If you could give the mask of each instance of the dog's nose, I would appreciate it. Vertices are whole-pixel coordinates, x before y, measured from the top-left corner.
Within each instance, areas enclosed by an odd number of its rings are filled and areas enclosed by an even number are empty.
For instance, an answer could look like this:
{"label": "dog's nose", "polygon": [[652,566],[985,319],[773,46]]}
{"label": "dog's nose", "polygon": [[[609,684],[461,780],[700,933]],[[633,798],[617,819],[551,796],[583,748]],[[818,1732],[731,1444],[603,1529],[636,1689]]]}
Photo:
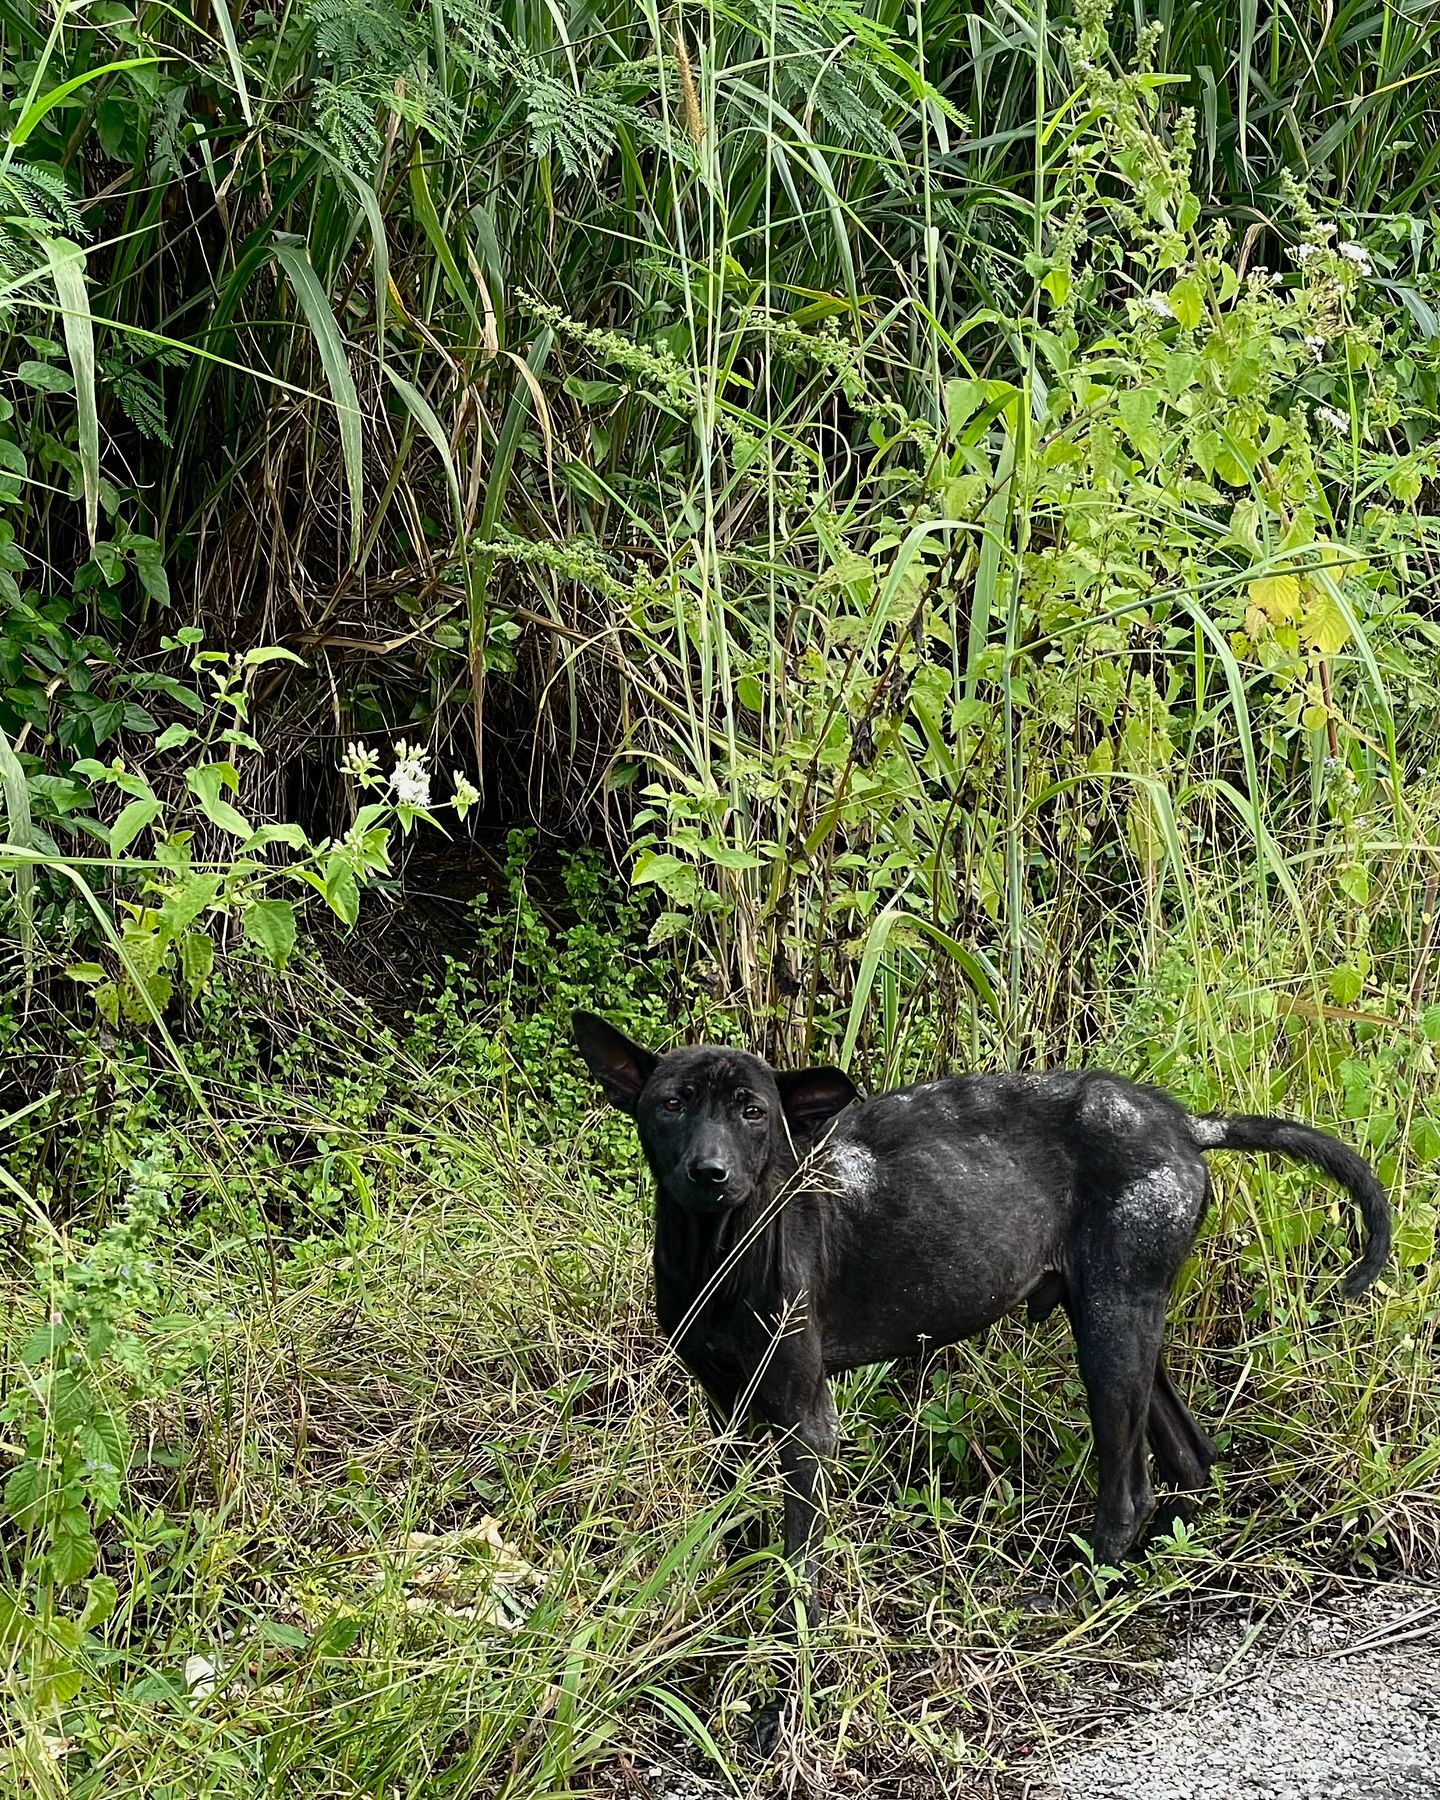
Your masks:
{"label": "dog's nose", "polygon": [[697,1184],[720,1187],[728,1180],[728,1168],[722,1163],[711,1160],[697,1160],[691,1163],[689,1171],[691,1177]]}

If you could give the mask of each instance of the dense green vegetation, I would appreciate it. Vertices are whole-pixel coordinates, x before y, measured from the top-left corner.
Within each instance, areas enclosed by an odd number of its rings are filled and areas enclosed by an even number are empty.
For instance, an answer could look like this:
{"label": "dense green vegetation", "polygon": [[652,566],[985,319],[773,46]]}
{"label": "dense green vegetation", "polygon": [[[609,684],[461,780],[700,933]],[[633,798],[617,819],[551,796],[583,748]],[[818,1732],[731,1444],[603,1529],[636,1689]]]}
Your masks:
{"label": "dense green vegetation", "polygon": [[[905,7],[818,0],[686,10],[310,0],[276,10],[0,4],[0,1693],[0,1786],[57,1797],[656,1794],[688,1762],[725,1792],[823,1782],[916,1794],[1003,1790],[1051,1727],[1078,1729],[1096,1668],[1144,1658],[1181,1610],[1237,1592],[1274,1602],[1339,1570],[1434,1569],[1440,1532],[1434,1235],[1440,1144],[1440,605],[1440,303],[1434,14],[1361,1],[1316,14],[1215,3],[1111,18],[1100,4]],[[717,1499],[709,1423],[649,1316],[645,1192],[627,1129],[600,1111],[565,1039],[576,1001],[659,1043],[705,1034],[844,1061],[874,1086],[935,1070],[1099,1060],[1206,1106],[1304,1113],[1368,1150],[1394,1194],[1401,1227],[1392,1274],[1358,1307],[1333,1297],[1350,1224],[1337,1196],[1296,1173],[1220,1159],[1216,1214],[1176,1299],[1173,1367],[1227,1454],[1212,1505],[1122,1591],[1102,1569],[1061,1577],[1055,1550],[1087,1517],[1085,1408],[1064,1334],[1018,1323],[919,1369],[853,1377],[827,1556],[837,1606],[802,1648],[802,1720],[769,1774],[745,1752],[744,1713],[786,1661],[762,1627],[782,1589],[774,1557],[726,1566],[723,1533],[776,1496],[765,1457]]]}

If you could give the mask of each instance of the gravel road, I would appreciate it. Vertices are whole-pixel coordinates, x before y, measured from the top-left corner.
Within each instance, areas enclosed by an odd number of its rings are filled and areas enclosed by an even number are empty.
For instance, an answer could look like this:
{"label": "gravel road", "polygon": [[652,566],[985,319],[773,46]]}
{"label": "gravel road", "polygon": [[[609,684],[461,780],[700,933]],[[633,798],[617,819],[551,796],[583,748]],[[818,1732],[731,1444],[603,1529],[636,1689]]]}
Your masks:
{"label": "gravel road", "polygon": [[1440,1586],[1390,1582],[1259,1634],[1233,1622],[1200,1630],[1169,1664],[1151,1694],[1117,1699],[1113,1721],[1083,1744],[1055,1753],[1048,1773],[1029,1787],[1031,1800],[1231,1800],[1440,1800]]}

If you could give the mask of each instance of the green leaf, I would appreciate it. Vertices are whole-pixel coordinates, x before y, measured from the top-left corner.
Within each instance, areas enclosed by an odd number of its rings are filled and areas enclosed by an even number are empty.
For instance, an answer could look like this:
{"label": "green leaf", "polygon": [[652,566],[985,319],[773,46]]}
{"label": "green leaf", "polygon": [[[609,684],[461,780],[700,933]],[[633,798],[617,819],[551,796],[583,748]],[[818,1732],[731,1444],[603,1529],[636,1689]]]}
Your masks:
{"label": "green leaf", "polygon": [[179,949],[181,973],[191,1000],[195,999],[208,983],[214,965],[215,953],[213,941],[205,931],[187,931],[179,941]]}
{"label": "green leaf", "polygon": [[210,763],[193,767],[186,772],[186,783],[197,799],[205,816],[221,829],[235,836],[246,839],[253,835],[254,828],[233,805],[223,798],[223,789],[238,790],[238,776],[230,763]]}
{"label": "green leaf", "polygon": [[27,359],[20,362],[15,371],[15,378],[38,391],[56,394],[67,394],[73,391],[74,381],[68,372],[51,364],[31,359]]}
{"label": "green leaf", "polygon": [[190,728],[182,724],[174,723],[167,727],[157,738],[154,746],[157,751],[165,751],[182,747],[193,739],[194,733]]}
{"label": "green leaf", "polygon": [[246,651],[242,658],[242,667],[249,668],[263,666],[280,660],[304,668],[304,659],[297,654],[282,646],[271,645],[257,647]]}
{"label": "green leaf", "polygon": [[1307,605],[1300,623],[1300,634],[1303,641],[1323,656],[1334,656],[1350,641],[1349,623],[1329,587],[1307,584]]}
{"label": "green leaf", "polygon": [[130,801],[122,811],[109,833],[109,846],[112,857],[120,857],[142,831],[157,818],[162,810],[160,800],[152,798],[145,799],[137,798]]}
{"label": "green leaf", "polygon": [[114,1614],[118,1601],[118,1587],[116,1581],[109,1576],[99,1575],[91,1578],[87,1585],[84,1607],[79,1622],[82,1629],[93,1630],[106,1623]]}
{"label": "green leaf", "polygon": [[336,864],[328,873],[324,885],[324,894],[332,909],[345,924],[353,927],[358,918],[359,902],[359,888],[355,874],[347,864]]}
{"label": "green leaf", "polygon": [[1420,1023],[1422,1032],[1427,1041],[1433,1044],[1440,1044],[1440,1004],[1432,1004],[1420,1014]]}
{"label": "green leaf", "polygon": [[457,522],[463,522],[464,510],[461,498],[458,473],[448,437],[428,400],[411,384],[387,363],[382,365],[384,373],[435,450],[440,459]]}
{"label": "green leaf", "polygon": [[47,1360],[68,1342],[71,1334],[69,1324],[62,1320],[47,1322],[36,1328],[21,1351],[21,1363],[27,1367],[34,1367]]}
{"label": "green leaf", "polygon": [[363,476],[363,452],[360,403],[348,360],[345,343],[329,303],[310,262],[307,248],[298,238],[276,236],[275,255],[285,271],[308,322],[318,350],[336,411],[349,498],[349,547],[351,564],[358,560],[362,544]]}
{"label": "green leaf", "polygon": [[168,60],[158,56],[143,56],[108,62],[91,68],[61,83],[30,103],[10,131],[9,140],[12,149],[20,149],[48,113],[81,88],[106,76]]}
{"label": "green leaf", "polygon": [[242,116],[248,128],[254,123],[252,106],[245,77],[243,61],[232,18],[225,0],[212,0],[214,15],[219,27],[234,81]]}
{"label": "green leaf", "polygon": [[1414,1155],[1423,1162],[1434,1162],[1440,1159],[1440,1122],[1429,1116],[1421,1116],[1412,1120],[1409,1132],[1409,1144]]}
{"label": "green leaf", "polygon": [[138,536],[131,539],[128,547],[143,591],[159,605],[169,607],[170,591],[161,548],[155,540]]}
{"label": "green leaf", "polygon": [[1187,330],[1194,330],[1199,326],[1204,315],[1203,293],[1199,282],[1194,275],[1186,275],[1171,288],[1168,297],[1169,303],[1178,323]]}
{"label": "green leaf", "polygon": [[1350,965],[1340,965],[1331,970],[1328,979],[1328,986],[1333,998],[1341,1005],[1352,1005],[1364,991],[1364,980],[1359,971]]}
{"label": "green leaf", "polygon": [[99,1549],[93,1534],[87,1529],[83,1532],[68,1530],[56,1536],[48,1558],[51,1579],[57,1587],[67,1587],[82,1579],[90,1571],[98,1557]]}
{"label": "green leaf", "polygon": [[296,945],[297,931],[295,908],[291,902],[277,899],[255,901],[244,912],[244,927],[246,938],[262,950],[277,970],[283,970],[291,959]]}
{"label": "green leaf", "polygon": [[283,843],[289,847],[302,852],[309,849],[309,841],[303,829],[298,825],[291,823],[277,823],[263,826],[241,846],[242,854],[248,854],[266,847],[272,843]]}
{"label": "green leaf", "polygon": [[1368,902],[1370,889],[1369,877],[1366,869],[1360,866],[1353,866],[1343,870],[1338,874],[1337,883],[1341,890],[1359,905],[1363,906]]}
{"label": "green leaf", "polygon": [[186,930],[218,897],[223,883],[220,875],[186,873],[180,880],[180,884],[168,895],[159,912],[160,922],[169,938],[179,938]]}

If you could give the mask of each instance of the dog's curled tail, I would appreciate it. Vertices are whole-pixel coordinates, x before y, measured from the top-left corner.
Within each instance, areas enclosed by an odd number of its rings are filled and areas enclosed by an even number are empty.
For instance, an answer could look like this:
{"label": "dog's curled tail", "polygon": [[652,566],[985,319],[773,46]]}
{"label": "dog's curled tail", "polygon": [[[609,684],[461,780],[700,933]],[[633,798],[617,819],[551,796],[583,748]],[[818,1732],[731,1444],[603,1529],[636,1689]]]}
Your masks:
{"label": "dog's curled tail", "polygon": [[1315,1165],[1345,1188],[1356,1203],[1365,1227],[1365,1240],[1361,1256],[1346,1273],[1343,1292],[1353,1298],[1366,1290],[1377,1278],[1388,1259],[1392,1237],[1391,1211],[1387,1194],[1370,1165],[1362,1157],[1335,1138],[1311,1126],[1276,1117],[1259,1115],[1211,1115],[1190,1117],[1191,1135],[1199,1148],[1268,1151]]}

